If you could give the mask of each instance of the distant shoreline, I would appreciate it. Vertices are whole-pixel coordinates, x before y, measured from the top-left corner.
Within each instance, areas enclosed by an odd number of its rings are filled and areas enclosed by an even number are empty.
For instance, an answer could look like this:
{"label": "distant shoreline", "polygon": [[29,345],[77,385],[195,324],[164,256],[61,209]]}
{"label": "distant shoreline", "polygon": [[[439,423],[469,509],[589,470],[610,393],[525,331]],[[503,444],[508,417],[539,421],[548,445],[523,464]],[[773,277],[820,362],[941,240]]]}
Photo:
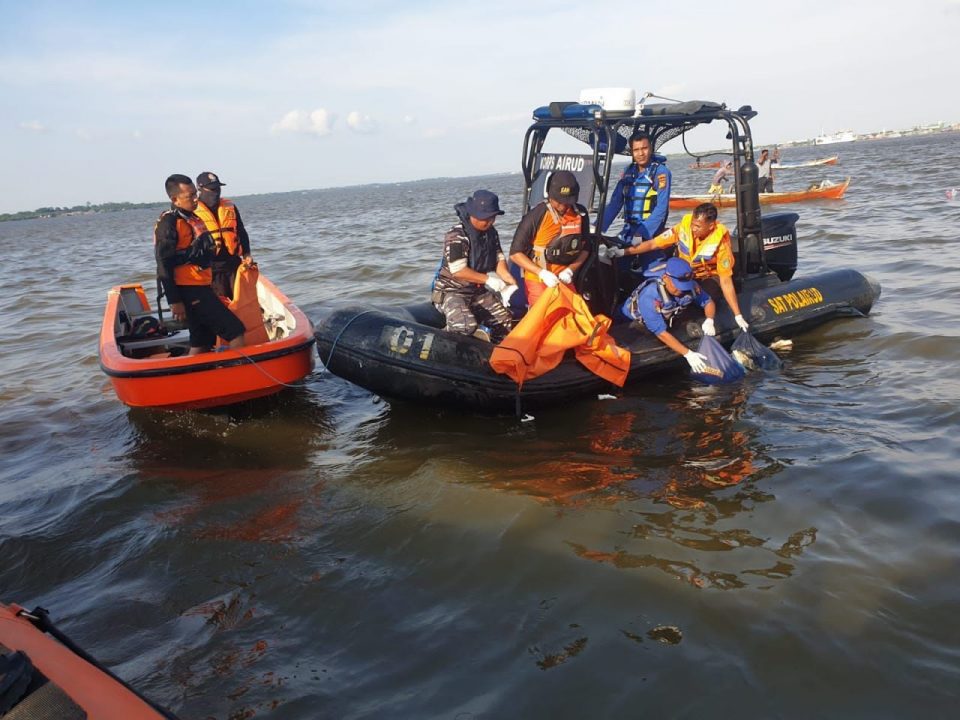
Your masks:
{"label": "distant shoreline", "polygon": [[34,210],[0,214],[0,222],[74,215],[82,215],[142,208],[165,208],[169,203],[162,202],[140,203],[118,202],[108,202],[110,203],[76,205],[72,207],[45,207]]}

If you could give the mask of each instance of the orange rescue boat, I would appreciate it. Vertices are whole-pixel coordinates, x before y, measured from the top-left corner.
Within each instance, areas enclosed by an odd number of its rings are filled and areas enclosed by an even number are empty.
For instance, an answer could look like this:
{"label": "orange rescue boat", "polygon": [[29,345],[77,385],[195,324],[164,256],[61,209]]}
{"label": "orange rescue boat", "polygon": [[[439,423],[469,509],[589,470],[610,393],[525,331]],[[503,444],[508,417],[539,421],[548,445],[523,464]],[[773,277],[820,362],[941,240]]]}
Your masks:
{"label": "orange rescue boat", "polygon": [[175,716],[143,697],[78,647],[49,621],[46,611],[40,608],[30,612],[15,604],[0,604],[0,717],[15,718],[74,720],[175,720]]}
{"label": "orange rescue boat", "polygon": [[215,352],[189,356],[189,331],[169,323],[162,327],[140,284],[119,285],[109,290],[99,342],[100,366],[110,379],[119,399],[129,406],[176,410],[207,408],[226,405],[272,394],[308,375],[315,365],[313,328],[305,314],[254,267],[239,269],[232,308],[245,323],[247,344],[235,350],[224,347]]}
{"label": "orange rescue boat", "polygon": [[[759,193],[760,204],[792,203],[811,200],[834,199],[842,199],[850,182],[850,177],[837,184],[825,182],[801,191],[765,193]],[[678,195],[671,195],[669,202],[669,209],[692,209],[703,203],[711,203],[719,207],[736,207],[736,195],[730,192],[722,194]]]}

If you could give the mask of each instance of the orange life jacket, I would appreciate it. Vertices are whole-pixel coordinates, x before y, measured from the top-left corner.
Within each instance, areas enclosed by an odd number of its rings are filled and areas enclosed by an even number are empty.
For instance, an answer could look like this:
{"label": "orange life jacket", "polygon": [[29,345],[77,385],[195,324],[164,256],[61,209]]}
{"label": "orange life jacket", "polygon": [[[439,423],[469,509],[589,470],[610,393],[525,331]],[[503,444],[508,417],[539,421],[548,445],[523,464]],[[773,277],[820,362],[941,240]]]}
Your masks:
{"label": "orange life jacket", "polygon": [[[205,224],[193,214],[177,212],[176,217],[176,224],[178,239],[176,247],[176,251],[186,251],[197,237],[207,232]],[[202,268],[191,263],[174,266],[173,282],[178,285],[189,285],[193,286],[210,285],[212,281],[212,271],[210,267]],[[161,217],[167,213],[175,211],[167,210]]]}
{"label": "orange life jacket", "polygon": [[226,306],[243,322],[245,329],[244,337],[245,345],[251,345],[267,342],[269,338],[263,322],[263,314],[258,300],[257,287],[259,272],[255,265],[240,265],[237,270],[234,282],[233,298]]}
{"label": "orange life jacket", "polygon": [[242,250],[238,240],[237,229],[238,225],[235,205],[229,199],[221,198],[217,210],[216,217],[203,202],[199,202],[195,214],[204,222],[206,229],[210,232],[218,251],[222,244],[229,255],[240,255]]}
{"label": "orange life jacket", "polygon": [[625,383],[630,367],[630,351],[619,347],[607,333],[612,321],[604,315],[594,316],[581,296],[566,285],[561,284],[544,292],[510,333],[492,352],[490,365],[496,372],[508,375],[521,386],[526,379],[542,375],[556,367],[562,360],[567,349],[575,348],[577,360],[593,373],[621,387]]}
{"label": "orange life jacket", "polygon": [[[562,271],[567,266],[548,262],[544,254],[548,245],[554,240],[564,235],[581,235],[582,227],[582,216],[572,207],[568,206],[563,215],[558,214],[547,201],[545,213],[533,241],[533,255],[532,259],[534,263],[555,273]],[[538,275],[529,271],[524,271],[524,278],[533,281],[539,281]]]}
{"label": "orange life jacket", "polygon": [[[724,225],[717,223],[713,232],[701,241],[695,241],[692,231],[693,213],[686,215],[674,229],[678,239],[677,246],[678,256],[688,261],[693,269],[695,277],[699,280],[718,276],[717,266],[718,255],[723,239],[729,233]],[[730,255],[731,269],[733,260]]]}

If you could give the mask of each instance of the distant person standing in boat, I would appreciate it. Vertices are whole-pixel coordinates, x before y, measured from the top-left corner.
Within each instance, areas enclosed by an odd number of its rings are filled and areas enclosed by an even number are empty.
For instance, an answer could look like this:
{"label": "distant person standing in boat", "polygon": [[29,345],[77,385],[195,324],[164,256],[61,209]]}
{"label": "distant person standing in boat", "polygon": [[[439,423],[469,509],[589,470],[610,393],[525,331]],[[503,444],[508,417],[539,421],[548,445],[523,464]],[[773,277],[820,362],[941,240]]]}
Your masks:
{"label": "distant person standing in boat", "polygon": [[213,289],[218,294],[232,299],[234,280],[237,269],[241,263],[252,264],[248,234],[240,217],[239,211],[231,200],[221,197],[221,187],[225,186],[215,173],[207,171],[198,175],[199,203],[195,214],[204,222],[214,241],[215,253],[212,263]]}
{"label": "distant person standing in boat", "polygon": [[580,187],[573,172],[562,170],[551,173],[547,183],[547,199],[539,203],[523,216],[516,229],[510,250],[510,259],[522,269],[528,305],[533,305],[544,291],[561,283],[571,285],[577,271],[589,256],[585,238],[589,237],[589,222],[587,209],[577,203]]}
{"label": "distant person standing in boat", "polygon": [[714,175],[707,193],[712,195],[725,193],[726,191],[724,184],[730,177],[733,171],[733,161],[728,159],[723,164]]}
{"label": "distant person standing in boat", "polygon": [[[630,136],[628,143],[633,161],[624,171],[608,199],[600,227],[601,232],[605,232],[623,210],[624,224],[616,242],[623,247],[649,240],[663,232],[667,222],[672,179],[665,157],[654,153],[650,136],[646,132],[639,131]],[[651,264],[664,258],[663,253],[655,252],[640,258],[640,267],[636,268],[639,273]]]}
{"label": "distant person standing in boat", "polygon": [[[695,208],[693,212],[684,216],[681,222],[656,238],[628,248],[608,248],[608,255],[614,257],[646,252],[655,249],[664,249],[676,246],[678,256],[689,263],[703,289],[718,303],[721,294],[735,316],[735,322],[745,332],[750,324],[743,318],[739,305],[733,280],[734,257],[729,233],[726,227],[717,221],[718,214],[716,206],[711,203],[703,203]],[[704,324],[704,334],[714,335],[713,320]]]}
{"label": "distant person standing in boat", "polygon": [[513,328],[513,318],[506,304],[516,285],[515,279],[510,275],[494,224],[497,216],[502,215],[497,194],[486,190],[478,190],[463,203],[453,206],[460,221],[446,233],[441,264],[434,282],[431,299],[433,303],[446,317],[446,330],[457,334],[472,335],[476,333],[481,323],[490,328],[493,340],[499,342]]}
{"label": "distant person standing in boat", "polygon": [[212,289],[212,274],[211,265],[214,255],[214,242],[203,221],[195,214],[198,204],[197,190],[190,177],[174,173],[166,179],[165,188],[172,205],[160,215],[154,230],[158,280],[162,287],[175,320],[185,320],[189,329],[190,356],[211,350],[218,336],[228,342],[230,349],[244,346],[244,325],[220,300]]}
{"label": "distant person standing in boat", "polygon": [[764,148],[757,163],[758,169],[758,192],[765,193],[773,193],[773,179],[772,162],[768,149]]}
{"label": "distant person standing in boat", "polygon": [[684,345],[672,335],[669,329],[674,319],[681,313],[695,304],[702,308],[707,319],[703,322],[705,327],[712,327],[716,310],[715,302],[695,281],[690,263],[674,256],[666,261],[663,273],[659,277],[648,279],[635,289],[623,304],[621,310],[624,315],[640,324],[655,335],[662,343],[686,359],[693,372],[702,372],[706,366],[706,357]]}

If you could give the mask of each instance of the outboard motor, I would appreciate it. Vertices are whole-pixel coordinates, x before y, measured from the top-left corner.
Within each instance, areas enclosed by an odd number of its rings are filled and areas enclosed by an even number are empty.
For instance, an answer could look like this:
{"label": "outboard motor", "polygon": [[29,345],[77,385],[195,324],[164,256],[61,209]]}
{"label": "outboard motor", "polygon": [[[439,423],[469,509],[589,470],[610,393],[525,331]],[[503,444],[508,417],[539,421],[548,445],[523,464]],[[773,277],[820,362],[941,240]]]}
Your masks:
{"label": "outboard motor", "polygon": [[775,272],[781,281],[787,281],[792,278],[797,268],[798,252],[795,225],[800,216],[796,213],[788,212],[783,212],[762,215],[762,236],[765,259],[769,269]]}

